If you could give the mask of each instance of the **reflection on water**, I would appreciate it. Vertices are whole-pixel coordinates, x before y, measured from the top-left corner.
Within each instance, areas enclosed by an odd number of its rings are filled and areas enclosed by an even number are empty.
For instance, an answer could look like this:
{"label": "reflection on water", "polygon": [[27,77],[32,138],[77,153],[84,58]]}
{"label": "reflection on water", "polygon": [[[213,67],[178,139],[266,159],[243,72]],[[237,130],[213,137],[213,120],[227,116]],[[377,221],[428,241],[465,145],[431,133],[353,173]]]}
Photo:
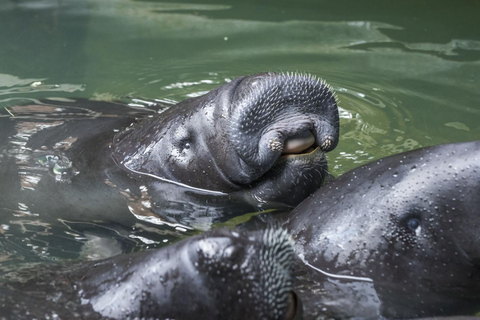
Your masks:
{"label": "reflection on water", "polygon": [[[45,172],[65,186],[78,169],[70,166],[66,152],[75,141],[73,136],[59,139],[51,150],[30,149],[24,144],[32,134],[62,126],[67,111],[48,106],[28,108],[45,98],[67,101],[80,97],[102,100],[122,100],[139,109],[157,108],[149,102],[171,103],[200,95],[238,76],[266,71],[305,71],[324,78],[336,90],[340,103],[341,137],[337,149],[329,154],[330,172],[336,176],[371,160],[420,147],[442,143],[480,139],[480,108],[478,104],[480,81],[480,32],[478,28],[478,3],[444,3],[433,6],[421,3],[386,3],[378,1],[279,1],[256,4],[239,0],[224,2],[214,1],[207,4],[180,2],[117,0],[63,1],[49,0],[7,1],[0,2],[0,42],[0,119],[20,118],[7,148],[0,150],[0,162],[10,156],[21,169],[19,183],[22,191],[35,191]],[[39,261],[61,259],[96,259],[118,253],[165,245],[195,232],[189,229],[207,230],[223,211],[221,200],[208,206],[196,206],[187,196],[165,205],[171,215],[166,219],[153,210],[151,195],[144,192],[137,194],[113,182],[128,200],[130,213],[138,217],[133,225],[69,220],[49,221],[25,201],[13,202],[0,193],[0,266],[13,264],[19,261]],[[68,118],[84,117],[94,119],[99,115],[89,109],[68,110]],[[86,211],[95,209],[95,205],[78,202]],[[46,121],[29,121],[32,113]],[[4,126],[0,135],[8,135]]]}
{"label": "reflection on water", "polygon": [[[89,100],[51,99],[39,101],[39,105],[13,105],[8,107],[8,116],[0,118],[0,172],[3,178],[0,188],[2,199],[0,210],[0,223],[7,227],[5,235],[11,243],[20,243],[27,246],[38,259],[103,257],[120,252],[129,247],[122,243],[137,242],[136,248],[163,246],[177,239],[210,229],[214,223],[220,223],[241,214],[261,210],[261,203],[248,203],[243,197],[184,186],[145,176],[140,180],[129,177],[111,159],[111,147],[115,134],[131,124],[135,118],[147,118],[167,107],[142,99],[132,99],[132,103],[122,105],[117,103],[96,102]],[[54,249],[59,234],[63,237],[67,234],[70,241],[80,242],[66,252]],[[3,260],[12,260],[15,255],[7,251]],[[116,237],[105,236],[106,229]],[[22,226],[17,233],[12,226]],[[78,229],[86,225],[90,228],[83,230]],[[98,245],[107,247],[99,250]],[[95,255],[92,250],[101,251]]]}
{"label": "reflection on water", "polygon": [[440,57],[447,60],[472,61],[476,61],[480,59],[480,41],[460,39],[453,39],[449,42],[444,44],[428,43],[405,43],[395,42],[387,41],[389,42],[366,43],[354,44],[350,46],[351,49],[364,50],[371,50],[391,48],[392,49],[398,49],[403,51],[412,52],[425,53]]}

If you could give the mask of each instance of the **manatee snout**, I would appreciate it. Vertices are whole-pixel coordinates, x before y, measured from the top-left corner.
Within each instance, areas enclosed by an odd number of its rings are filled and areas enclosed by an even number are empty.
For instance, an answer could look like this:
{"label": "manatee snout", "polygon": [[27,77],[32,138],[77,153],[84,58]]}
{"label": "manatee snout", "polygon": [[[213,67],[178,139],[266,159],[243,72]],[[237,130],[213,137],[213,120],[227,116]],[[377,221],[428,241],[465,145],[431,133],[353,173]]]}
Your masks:
{"label": "manatee snout", "polygon": [[322,152],[332,151],[337,146],[339,133],[338,122],[338,108],[334,93],[326,83],[310,75],[302,74],[282,74],[266,73],[244,79],[241,83],[236,86],[232,107],[232,116],[230,134],[232,138],[232,142],[240,157],[248,164],[264,168],[270,168],[278,157],[284,154],[298,154],[311,152],[317,148]]}

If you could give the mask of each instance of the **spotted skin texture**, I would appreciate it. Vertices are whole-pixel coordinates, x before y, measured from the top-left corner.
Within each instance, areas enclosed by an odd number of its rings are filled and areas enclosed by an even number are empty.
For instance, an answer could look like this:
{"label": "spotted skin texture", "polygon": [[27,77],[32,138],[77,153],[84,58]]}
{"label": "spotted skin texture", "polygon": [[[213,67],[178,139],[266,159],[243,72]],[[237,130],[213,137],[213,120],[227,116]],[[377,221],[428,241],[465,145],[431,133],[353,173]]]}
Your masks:
{"label": "spotted skin texture", "polygon": [[208,233],[192,237],[167,247],[138,253],[117,256],[106,260],[59,267],[41,265],[7,274],[0,286],[0,316],[10,319],[21,319],[44,318],[56,316],[63,319],[83,318],[94,319],[125,319],[129,318],[162,319],[286,319],[291,302],[288,298],[291,294],[294,256],[291,238],[285,231],[277,229],[249,233],[217,229]]}
{"label": "spotted skin texture", "polygon": [[[480,141],[451,144],[417,150],[381,159],[348,172],[318,191],[299,205],[289,216],[287,225],[296,243],[295,251],[309,271],[305,273],[311,284],[303,283],[301,297],[305,305],[305,311],[317,316],[327,314],[340,317],[362,316],[367,317],[410,318],[431,316],[468,315],[480,310]],[[337,277],[329,277],[313,268],[335,275],[369,278],[373,281],[342,280]],[[350,301],[341,286],[357,293]],[[373,302],[366,307],[367,303],[357,303],[362,300],[367,301],[369,296]],[[362,290],[355,289],[354,284],[363,283]],[[334,303],[335,299],[344,303]]]}

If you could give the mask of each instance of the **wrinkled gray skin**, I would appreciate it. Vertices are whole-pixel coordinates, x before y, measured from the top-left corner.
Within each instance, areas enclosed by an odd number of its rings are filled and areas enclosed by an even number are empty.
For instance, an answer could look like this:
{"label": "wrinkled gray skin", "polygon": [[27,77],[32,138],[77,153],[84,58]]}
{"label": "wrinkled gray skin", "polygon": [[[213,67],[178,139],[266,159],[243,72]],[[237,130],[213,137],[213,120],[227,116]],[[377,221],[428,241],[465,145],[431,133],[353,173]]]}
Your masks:
{"label": "wrinkled gray skin", "polygon": [[[467,315],[480,311],[480,141],[451,144],[417,150],[381,159],[348,172],[312,195],[298,206],[289,216],[287,226],[295,241],[295,252],[305,264],[299,269],[299,294],[304,304],[307,318],[322,315],[344,318],[356,316],[375,318],[382,316],[390,318],[408,318],[449,315]],[[343,279],[336,276],[327,276],[313,269],[318,268],[330,274],[355,277],[350,279]],[[374,282],[363,281],[357,277],[366,277]]]}
{"label": "wrinkled gray skin", "polygon": [[[198,188],[224,192],[249,191],[255,198],[265,201],[277,201],[293,205],[298,203],[320,186],[325,174],[326,164],[323,153],[334,149],[338,142],[339,128],[338,111],[334,95],[326,84],[310,76],[300,75],[282,75],[271,73],[265,73],[247,77],[241,77],[202,96],[181,102],[175,107],[160,115],[159,119],[148,119],[117,135],[114,146],[114,159],[128,171],[167,179]],[[310,133],[316,141],[293,154],[284,149],[286,140],[303,133]]]}
{"label": "wrinkled gray skin", "polygon": [[[136,222],[135,216],[158,217],[173,225],[180,223],[202,229],[208,229],[211,223],[244,213],[259,210],[258,204],[278,202],[294,206],[320,186],[327,170],[324,152],[334,149],[338,140],[338,111],[333,93],[326,84],[310,76],[298,75],[281,75],[269,73],[239,78],[202,96],[183,101],[169,108],[136,108],[114,103],[83,100],[71,101],[35,101],[33,105],[8,107],[14,118],[4,109],[0,110],[0,215],[5,218],[20,213],[40,217],[43,222],[61,219],[80,221],[107,221],[129,226]],[[299,134],[308,135],[312,141],[297,150],[283,147]]]}
{"label": "wrinkled gray skin", "polygon": [[5,275],[0,283],[0,316],[9,319],[42,319],[58,317],[62,319],[125,319],[130,318],[159,319],[293,319],[301,316],[301,307],[292,291],[292,280],[294,256],[291,239],[285,231],[270,229],[263,232],[251,232],[217,230],[189,238],[168,247],[126,255],[121,255],[102,261],[82,263],[68,266],[41,266],[13,271]]}

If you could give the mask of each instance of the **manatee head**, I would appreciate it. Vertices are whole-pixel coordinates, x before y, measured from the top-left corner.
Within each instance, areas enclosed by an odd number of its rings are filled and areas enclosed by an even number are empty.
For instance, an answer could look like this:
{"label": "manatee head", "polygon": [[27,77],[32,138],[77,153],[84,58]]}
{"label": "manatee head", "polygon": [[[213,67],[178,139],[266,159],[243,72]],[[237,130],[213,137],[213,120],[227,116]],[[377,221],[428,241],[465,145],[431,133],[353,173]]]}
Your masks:
{"label": "manatee head", "polygon": [[302,307],[293,290],[293,269],[294,259],[292,238],[284,230],[276,229],[248,232],[217,229],[206,233],[188,238],[166,247],[119,255],[103,260],[56,264],[33,264],[17,265],[13,268],[6,268],[0,284],[0,311],[3,319],[43,319],[52,314],[54,318],[69,319],[222,319],[283,320],[301,319]]}
{"label": "manatee head", "polygon": [[264,201],[278,201],[290,204],[296,204],[319,187],[323,180],[327,169],[324,153],[337,147],[339,131],[339,123],[336,99],[330,87],[311,75],[265,73],[246,77],[240,77],[204,95],[181,102],[161,114],[142,121],[119,133],[115,139],[113,156],[116,162],[129,171],[198,188],[227,193],[248,191],[252,196]]}
{"label": "manatee head", "polygon": [[267,229],[266,231],[250,232],[217,229],[207,233],[189,238],[164,248],[115,257],[84,269],[76,273],[80,279],[77,283],[84,304],[89,303],[96,312],[107,318],[122,319],[132,318],[161,319],[297,319],[301,316],[302,308],[293,291],[293,268],[294,258],[292,241],[286,231],[278,229]]}
{"label": "manatee head", "polygon": [[[382,303],[382,315],[388,317],[407,317],[467,314],[480,310],[480,181],[480,141],[467,143],[453,144],[422,149],[381,159],[347,173],[306,200],[291,213],[288,226],[296,242],[296,251],[306,263],[331,274],[350,277],[371,279]],[[326,276],[318,273],[319,278]]]}
{"label": "manatee head", "polygon": [[302,313],[301,307],[293,290],[293,265],[294,261],[293,244],[289,235],[284,230],[274,229],[268,229],[261,232],[255,232],[247,234],[241,231],[221,231],[190,244],[190,257],[192,262],[198,269],[198,276],[201,280],[202,288],[197,289],[208,290],[211,301],[215,304],[214,308],[220,319],[228,313],[227,318],[260,319],[297,319]]}

